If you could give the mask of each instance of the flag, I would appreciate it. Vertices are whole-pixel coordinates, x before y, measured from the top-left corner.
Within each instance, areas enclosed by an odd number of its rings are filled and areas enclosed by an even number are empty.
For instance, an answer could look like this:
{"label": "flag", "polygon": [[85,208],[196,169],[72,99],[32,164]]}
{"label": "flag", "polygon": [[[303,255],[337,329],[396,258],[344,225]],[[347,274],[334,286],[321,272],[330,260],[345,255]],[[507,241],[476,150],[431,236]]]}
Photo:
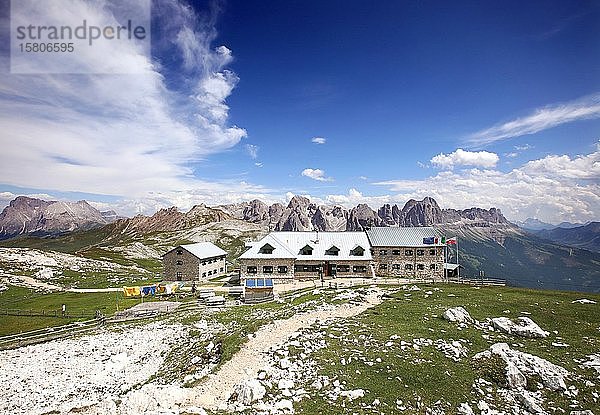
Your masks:
{"label": "flag", "polygon": [[444,235],[441,239],[441,244],[446,244],[446,238]]}
{"label": "flag", "polygon": [[446,242],[447,245],[456,245],[457,243],[457,238],[455,237],[449,239],[447,239]]}
{"label": "flag", "polygon": [[427,238],[423,238],[423,244],[434,244],[435,242],[435,238],[433,237],[425,237]]}

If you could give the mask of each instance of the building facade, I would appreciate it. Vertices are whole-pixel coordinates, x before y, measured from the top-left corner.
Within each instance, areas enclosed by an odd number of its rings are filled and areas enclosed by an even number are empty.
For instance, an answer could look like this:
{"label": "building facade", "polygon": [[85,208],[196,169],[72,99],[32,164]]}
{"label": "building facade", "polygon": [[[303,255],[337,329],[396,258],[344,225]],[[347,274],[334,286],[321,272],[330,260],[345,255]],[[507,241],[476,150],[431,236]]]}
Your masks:
{"label": "building facade", "polygon": [[444,278],[444,251],[445,247],[434,228],[430,227],[375,227],[366,231],[369,241],[376,270],[376,275],[388,277],[425,279],[440,280]]}
{"label": "building facade", "polygon": [[210,242],[204,242],[192,244],[180,245],[163,255],[162,259],[163,267],[163,279],[173,281],[202,281],[225,275],[227,271],[226,257],[227,253],[223,250]]}
{"label": "building facade", "polygon": [[240,256],[239,260],[242,285],[246,279],[267,278],[278,284],[295,280],[326,279],[338,277],[370,277],[379,276],[386,277],[440,280],[444,279],[444,245],[433,227],[376,227],[363,232],[271,232],[260,240],[249,245],[249,249]]}
{"label": "building facade", "polygon": [[276,283],[286,283],[294,280],[327,279],[337,277],[373,277],[372,259],[367,238],[365,232],[272,232],[262,239],[251,244],[248,250],[239,257],[240,275],[242,282],[249,278],[270,278]]}

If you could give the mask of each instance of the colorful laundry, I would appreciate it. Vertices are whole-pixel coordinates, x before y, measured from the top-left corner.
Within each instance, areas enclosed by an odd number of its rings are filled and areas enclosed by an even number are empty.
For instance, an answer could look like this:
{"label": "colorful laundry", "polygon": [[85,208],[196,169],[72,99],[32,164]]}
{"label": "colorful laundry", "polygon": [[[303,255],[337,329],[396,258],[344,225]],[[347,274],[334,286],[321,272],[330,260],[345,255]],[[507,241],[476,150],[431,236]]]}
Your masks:
{"label": "colorful laundry", "polygon": [[141,292],[140,289],[140,287],[123,287],[123,291],[126,298],[127,297],[139,296]]}
{"label": "colorful laundry", "polygon": [[148,296],[149,295],[154,296],[156,293],[156,285],[153,285],[149,286],[145,286],[141,288],[142,293],[144,296]]}

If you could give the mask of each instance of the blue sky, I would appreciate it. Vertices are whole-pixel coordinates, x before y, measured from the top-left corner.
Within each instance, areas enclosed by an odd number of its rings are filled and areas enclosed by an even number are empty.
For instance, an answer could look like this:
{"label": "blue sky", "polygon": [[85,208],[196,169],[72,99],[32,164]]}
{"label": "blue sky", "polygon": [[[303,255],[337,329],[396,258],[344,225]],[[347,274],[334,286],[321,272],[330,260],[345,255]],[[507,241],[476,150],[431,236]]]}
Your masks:
{"label": "blue sky", "polygon": [[[534,217],[551,222],[599,220],[600,203],[600,2],[519,2],[378,2],[191,2],[162,0],[153,2],[152,68],[139,75],[5,75],[0,82],[0,121],[3,152],[0,156],[0,194],[5,204],[16,194],[34,194],[57,198],[93,200],[99,207],[113,207],[121,213],[151,213],[160,207],[175,205],[184,210],[196,203],[219,204],[259,199],[284,202],[294,194],[308,195],[316,202],[351,206],[365,202],[375,208],[384,203],[404,203],[410,198],[435,197],[443,208],[500,207],[510,220]],[[116,55],[96,55],[93,59],[123,59]]]}

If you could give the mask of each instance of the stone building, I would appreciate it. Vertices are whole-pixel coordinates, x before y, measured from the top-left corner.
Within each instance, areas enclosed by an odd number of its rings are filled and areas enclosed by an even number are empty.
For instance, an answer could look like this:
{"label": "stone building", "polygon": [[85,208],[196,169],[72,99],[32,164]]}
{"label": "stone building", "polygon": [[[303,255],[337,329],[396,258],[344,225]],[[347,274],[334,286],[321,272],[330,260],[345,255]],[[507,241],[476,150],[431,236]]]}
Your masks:
{"label": "stone building", "polygon": [[373,227],[366,231],[368,237],[375,266],[375,273],[379,276],[406,278],[443,279],[444,275],[444,253],[445,245],[441,243],[441,238],[433,227]]}
{"label": "stone building", "polygon": [[260,240],[251,244],[248,250],[239,257],[241,283],[249,278],[270,278],[276,283],[290,282],[295,279],[301,280],[314,279],[327,279],[335,277],[373,277],[372,259],[368,240],[365,232],[271,232]]}
{"label": "stone building", "polygon": [[226,258],[227,252],[209,242],[201,242],[192,244],[180,245],[163,255],[162,259],[163,267],[163,276],[165,280],[178,281],[200,281],[224,275],[227,271]]}

